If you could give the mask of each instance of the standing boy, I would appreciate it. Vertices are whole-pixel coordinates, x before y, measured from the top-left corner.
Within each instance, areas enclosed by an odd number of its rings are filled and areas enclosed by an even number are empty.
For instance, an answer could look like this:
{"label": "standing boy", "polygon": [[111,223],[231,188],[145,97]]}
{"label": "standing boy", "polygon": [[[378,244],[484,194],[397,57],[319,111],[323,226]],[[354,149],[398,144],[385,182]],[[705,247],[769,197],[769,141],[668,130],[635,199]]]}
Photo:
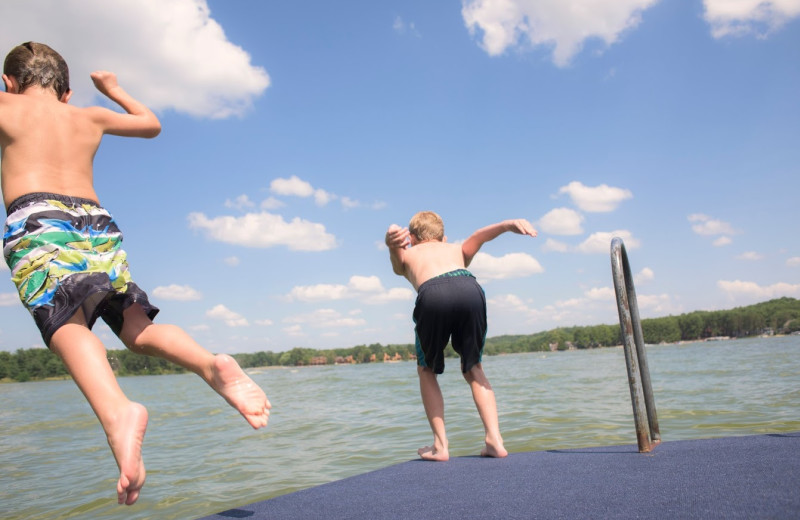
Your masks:
{"label": "standing boy", "polygon": [[15,47],[6,57],[2,77],[7,92],[0,92],[0,150],[2,154],[2,190],[7,213],[3,241],[4,255],[23,304],[29,309],[47,346],[60,357],[100,421],[120,471],[117,487],[119,504],[134,504],[146,479],[141,449],[148,418],[147,409],[125,397],[108,363],[104,345],[90,330],[96,319],[101,316],[124,344],[134,352],[164,358],[198,374],[256,429],[267,425],[270,405],[263,391],[246,375],[231,356],[210,354],[177,326],[152,324],[158,309],[149,303],[147,296],[131,279],[122,243],[122,235],[110,214],[101,207],[93,187],[93,159],[104,134],[150,138],[160,134],[160,122],[148,108],[130,96],[117,83],[115,75],[101,70],[90,75],[97,89],[125,110],[124,114],[100,107],[78,108],[67,104],[71,96],[67,64],[59,54],[45,44],[30,42]]}
{"label": "standing boy", "polygon": [[433,435],[433,445],[420,448],[417,453],[425,460],[449,461],[449,451],[444,422],[444,401],[437,379],[444,369],[444,350],[451,336],[453,348],[460,355],[462,374],[470,386],[474,400],[485,429],[485,447],[481,452],[481,456],[502,457],[508,456],[500,434],[495,394],[482,369],[481,360],[487,327],[485,294],[470,272],[465,269],[483,244],[508,231],[533,237],[538,233],[525,219],[508,220],[479,229],[460,245],[446,243],[442,219],[435,212],[425,211],[415,214],[406,229],[393,224],[386,233],[385,242],[390,251],[390,259],[395,273],[406,277],[418,292],[413,316],[415,324],[418,371],[422,401]]}

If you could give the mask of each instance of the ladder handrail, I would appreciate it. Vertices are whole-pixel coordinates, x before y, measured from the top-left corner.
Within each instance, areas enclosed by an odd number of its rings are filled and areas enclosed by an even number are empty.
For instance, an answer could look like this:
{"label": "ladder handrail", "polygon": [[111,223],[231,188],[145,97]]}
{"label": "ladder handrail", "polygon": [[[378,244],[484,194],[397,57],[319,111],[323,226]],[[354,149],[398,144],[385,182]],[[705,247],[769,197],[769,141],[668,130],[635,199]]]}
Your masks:
{"label": "ladder handrail", "polygon": [[656,410],[645,349],[634,285],[625,247],[621,238],[615,236],[611,243],[611,262],[626,363],[639,451],[650,452],[661,440]]}

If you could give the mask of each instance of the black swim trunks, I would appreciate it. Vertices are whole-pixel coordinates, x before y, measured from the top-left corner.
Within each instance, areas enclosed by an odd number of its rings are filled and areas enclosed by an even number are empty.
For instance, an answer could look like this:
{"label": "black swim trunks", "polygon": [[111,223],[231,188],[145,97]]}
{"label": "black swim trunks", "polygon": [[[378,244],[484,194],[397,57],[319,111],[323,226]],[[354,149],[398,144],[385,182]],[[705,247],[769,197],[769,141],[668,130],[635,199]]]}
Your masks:
{"label": "black swim trunks", "polygon": [[93,200],[48,193],[32,193],[16,199],[9,207],[3,237],[3,253],[21,300],[32,315],[41,332],[45,344],[49,346],[53,334],[82,307],[89,329],[100,316],[118,336],[121,331],[123,322],[123,311],[134,303],[140,304],[151,320],[158,312],[158,308],[150,304],[146,294],[131,280],[125,251],[121,248],[122,234],[110,214]]}
{"label": "black swim trunks", "polygon": [[451,336],[453,348],[461,358],[461,369],[464,374],[481,361],[487,329],[486,304],[484,291],[473,276],[466,269],[459,269],[428,280],[419,287],[413,316],[415,324],[417,357],[418,365],[431,368],[437,375],[444,372],[444,351]]}

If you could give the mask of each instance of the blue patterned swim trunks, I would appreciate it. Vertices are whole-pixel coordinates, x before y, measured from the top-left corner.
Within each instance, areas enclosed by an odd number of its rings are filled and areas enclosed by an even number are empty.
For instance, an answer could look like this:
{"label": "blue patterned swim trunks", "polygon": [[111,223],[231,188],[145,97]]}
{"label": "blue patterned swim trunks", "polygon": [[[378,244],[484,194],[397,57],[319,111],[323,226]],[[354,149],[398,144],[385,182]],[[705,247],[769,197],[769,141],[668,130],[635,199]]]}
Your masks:
{"label": "blue patterned swim trunks", "polygon": [[18,198],[9,206],[3,237],[3,253],[22,302],[33,316],[45,342],[49,346],[53,334],[71,318],[79,309],[83,310],[89,329],[100,316],[117,335],[122,331],[123,311],[134,303],[139,303],[151,319],[158,313],[158,309],[150,304],[146,293],[132,282],[125,253],[121,246],[123,236],[110,214],[93,200],[48,193],[31,193]]}

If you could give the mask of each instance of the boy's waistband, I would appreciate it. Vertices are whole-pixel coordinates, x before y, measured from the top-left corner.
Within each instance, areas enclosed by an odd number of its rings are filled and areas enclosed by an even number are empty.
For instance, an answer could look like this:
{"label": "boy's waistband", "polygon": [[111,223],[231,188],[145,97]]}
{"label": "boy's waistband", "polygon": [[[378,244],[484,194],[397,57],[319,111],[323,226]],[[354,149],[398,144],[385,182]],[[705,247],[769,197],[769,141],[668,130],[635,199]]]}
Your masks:
{"label": "boy's waistband", "polygon": [[457,269],[433,277],[427,280],[420,285],[418,289],[419,293],[425,286],[436,285],[440,283],[445,282],[449,279],[459,277],[469,277],[475,279],[474,275],[466,269]]}
{"label": "boy's waistband", "polygon": [[47,200],[55,200],[67,204],[88,204],[93,206],[100,207],[99,202],[93,199],[46,192],[33,192],[21,196],[11,202],[7,209],[7,216],[24,206]]}

